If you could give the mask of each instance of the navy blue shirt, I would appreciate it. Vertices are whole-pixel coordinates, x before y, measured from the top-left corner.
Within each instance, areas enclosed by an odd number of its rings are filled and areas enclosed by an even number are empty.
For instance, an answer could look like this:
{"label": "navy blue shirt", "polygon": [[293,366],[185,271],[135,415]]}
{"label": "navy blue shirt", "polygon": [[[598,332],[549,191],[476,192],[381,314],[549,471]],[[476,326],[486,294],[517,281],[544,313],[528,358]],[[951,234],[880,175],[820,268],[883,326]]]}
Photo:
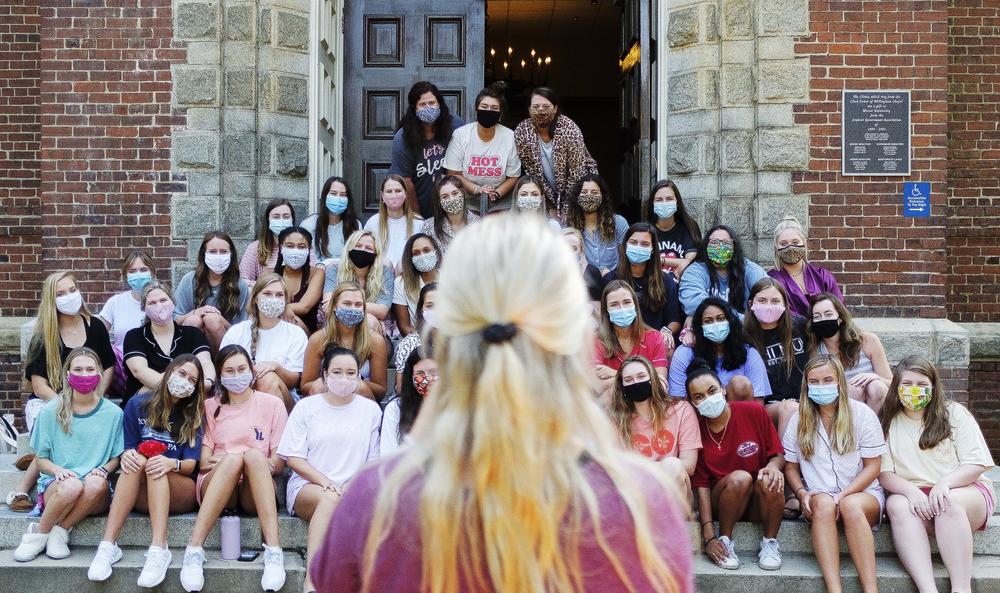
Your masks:
{"label": "navy blue shirt", "polygon": [[[131,398],[125,406],[123,422],[124,434],[124,449],[135,449],[144,441],[157,441],[166,445],[167,449],[162,456],[172,459],[184,460],[191,459],[198,460],[200,456],[203,428],[198,428],[194,445],[183,443],[178,444],[169,431],[157,431],[148,426],[148,403],[155,395],[149,392],[142,392]],[[175,413],[170,416],[170,426],[178,430],[184,420]]]}
{"label": "navy blue shirt", "polygon": [[[637,296],[639,307],[639,311],[644,323],[653,329],[658,331],[671,323],[683,321],[678,292],[677,281],[671,273],[661,272],[666,295],[665,301],[662,307],[655,309],[649,305],[647,297],[647,283],[644,277],[637,278],[631,277],[631,284]],[[612,281],[618,279],[617,267],[605,275],[603,279],[605,286]]]}
{"label": "navy blue shirt", "polygon": [[[412,179],[421,215],[426,219],[434,216],[435,197],[433,193],[434,184],[446,174],[443,164],[448,143],[441,144],[433,138],[426,140],[414,150],[408,147],[403,137],[403,129],[401,128],[394,133],[391,162],[388,173],[400,175]],[[452,131],[466,124],[464,119],[452,114]]]}

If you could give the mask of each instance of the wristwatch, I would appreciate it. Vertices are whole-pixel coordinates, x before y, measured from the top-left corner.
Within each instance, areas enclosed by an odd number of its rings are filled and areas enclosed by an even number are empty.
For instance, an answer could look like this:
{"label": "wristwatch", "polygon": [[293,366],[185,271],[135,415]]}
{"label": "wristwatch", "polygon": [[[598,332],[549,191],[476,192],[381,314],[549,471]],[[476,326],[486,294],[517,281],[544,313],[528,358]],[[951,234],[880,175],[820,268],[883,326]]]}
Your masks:
{"label": "wristwatch", "polygon": [[179,473],[181,465],[181,461],[178,459],[176,459],[175,462],[175,466],[174,471],[178,473]]}

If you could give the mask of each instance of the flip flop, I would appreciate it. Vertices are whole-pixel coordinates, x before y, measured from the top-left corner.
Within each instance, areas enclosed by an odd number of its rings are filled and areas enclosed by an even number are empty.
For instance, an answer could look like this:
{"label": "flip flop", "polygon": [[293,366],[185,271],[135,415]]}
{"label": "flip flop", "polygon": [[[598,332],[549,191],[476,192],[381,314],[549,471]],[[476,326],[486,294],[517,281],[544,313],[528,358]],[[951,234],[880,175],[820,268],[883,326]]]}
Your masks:
{"label": "flip flop", "polygon": [[20,471],[26,471],[36,456],[32,453],[29,453],[20,457],[15,461],[14,466]]}
{"label": "flip flop", "polygon": [[[783,514],[783,518],[787,520],[795,520],[802,516],[799,500],[795,497],[786,498]],[[793,504],[795,506],[789,506]]]}

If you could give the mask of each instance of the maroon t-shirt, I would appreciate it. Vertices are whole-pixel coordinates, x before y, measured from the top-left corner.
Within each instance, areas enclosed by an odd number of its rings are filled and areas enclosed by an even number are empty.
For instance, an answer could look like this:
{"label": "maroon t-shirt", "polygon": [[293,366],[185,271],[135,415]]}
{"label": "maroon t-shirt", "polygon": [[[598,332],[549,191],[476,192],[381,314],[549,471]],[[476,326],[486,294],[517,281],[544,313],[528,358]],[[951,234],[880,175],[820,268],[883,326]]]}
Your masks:
{"label": "maroon t-shirt", "polygon": [[[375,503],[381,484],[379,473],[386,470],[384,463],[396,463],[390,459],[362,470],[352,482],[332,519],[322,547],[312,563],[312,577],[318,591],[326,593],[355,593],[361,591],[362,558]],[[371,591],[401,593],[417,593],[421,592],[422,554],[418,510],[421,476],[402,489],[391,533],[376,555]],[[687,527],[680,511],[649,474],[637,473],[633,479],[644,487],[651,516],[651,530],[655,545],[674,572],[681,593],[693,593],[692,556]],[[639,562],[631,515],[607,474],[596,463],[590,462],[584,467],[590,483],[596,492],[607,544],[617,555],[638,593],[653,593]],[[626,590],[607,557],[596,543],[588,514],[584,511],[579,551],[584,588],[587,593],[603,593]],[[458,593],[468,593],[463,586]]]}
{"label": "maroon t-shirt", "polygon": [[[725,430],[720,433],[710,433],[705,418],[699,415],[699,421],[703,447],[700,452],[692,483],[693,487],[712,487],[717,481],[736,470],[744,470],[755,478],[771,457],[785,454],[775,428],[762,404],[754,401],[733,401],[728,404],[731,409],[731,417]],[[721,443],[721,449],[717,443]]]}

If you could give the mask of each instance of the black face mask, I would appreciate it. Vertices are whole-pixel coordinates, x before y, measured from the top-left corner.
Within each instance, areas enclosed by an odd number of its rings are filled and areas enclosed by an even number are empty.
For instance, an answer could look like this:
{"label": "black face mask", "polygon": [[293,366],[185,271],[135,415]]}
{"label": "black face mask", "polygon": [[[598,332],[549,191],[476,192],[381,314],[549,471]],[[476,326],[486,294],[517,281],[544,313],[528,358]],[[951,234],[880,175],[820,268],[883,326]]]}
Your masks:
{"label": "black face mask", "polygon": [[831,338],[839,331],[841,322],[839,319],[832,319],[830,320],[814,321],[812,324],[812,330],[819,338]]}
{"label": "black face mask", "polygon": [[349,259],[357,268],[366,268],[371,266],[374,262],[376,257],[374,253],[359,249],[353,249],[348,252]]}
{"label": "black face mask", "polygon": [[491,128],[500,122],[501,112],[491,110],[477,109],[476,114],[477,123],[485,128]]}
{"label": "black face mask", "polygon": [[624,397],[630,401],[636,403],[645,401],[651,397],[652,391],[651,381],[644,381],[628,385],[624,385],[622,389]]}

